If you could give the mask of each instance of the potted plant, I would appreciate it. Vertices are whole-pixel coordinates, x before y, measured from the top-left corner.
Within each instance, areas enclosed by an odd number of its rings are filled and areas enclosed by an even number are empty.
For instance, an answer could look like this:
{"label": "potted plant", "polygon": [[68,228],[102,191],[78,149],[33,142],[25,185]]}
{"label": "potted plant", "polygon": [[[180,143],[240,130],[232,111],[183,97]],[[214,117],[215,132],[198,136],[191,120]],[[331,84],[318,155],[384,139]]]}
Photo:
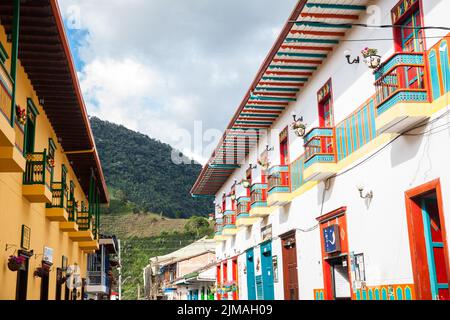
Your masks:
{"label": "potted plant", "polygon": [[299,137],[304,137],[304,136],[306,132],[306,125],[299,119],[292,123],[291,128],[294,130],[295,134]]}
{"label": "potted plant", "polygon": [[20,270],[23,266],[25,261],[25,258],[21,256],[13,256],[13,255],[9,257],[8,262],[8,268],[12,271],[16,272]]}
{"label": "potted plant", "polygon": [[49,166],[53,168],[54,168],[55,164],[55,160],[54,159],[49,157],[47,161]]}
{"label": "potted plant", "polygon": [[372,69],[376,69],[380,66],[381,62],[381,56],[378,55],[378,50],[373,48],[369,48],[367,47],[361,51],[362,54],[365,60],[365,62],[368,66],[368,67]]}
{"label": "potted plant", "polygon": [[265,170],[267,170],[269,168],[270,164],[267,160],[258,160],[258,164]]}
{"label": "potted plant", "polygon": [[16,114],[18,121],[21,126],[25,126],[27,119],[27,115],[26,110],[21,108],[20,106],[16,105]]}
{"label": "potted plant", "polygon": [[34,272],[34,277],[38,277],[41,278],[47,274],[48,274],[49,270],[46,268],[42,267],[38,267]]}
{"label": "potted plant", "polygon": [[244,181],[243,179],[241,183],[243,187],[243,188],[247,189],[250,188],[250,181],[246,179],[244,179]]}

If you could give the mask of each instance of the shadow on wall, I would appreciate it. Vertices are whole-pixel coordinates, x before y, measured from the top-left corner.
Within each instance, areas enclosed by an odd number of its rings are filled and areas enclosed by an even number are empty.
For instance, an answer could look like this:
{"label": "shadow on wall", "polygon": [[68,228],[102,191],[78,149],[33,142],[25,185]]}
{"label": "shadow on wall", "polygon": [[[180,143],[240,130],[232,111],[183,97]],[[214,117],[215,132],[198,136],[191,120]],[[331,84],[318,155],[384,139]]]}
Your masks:
{"label": "shadow on wall", "polygon": [[[415,136],[405,136],[401,137],[390,146],[391,150],[391,161],[392,169],[416,157],[423,142],[425,137],[422,135]],[[424,160],[426,160],[428,148],[425,146],[423,154],[419,162],[419,167],[421,166]],[[421,132],[425,127],[417,129],[420,131],[416,130],[410,133]],[[428,145],[429,141],[427,137],[425,143]]]}
{"label": "shadow on wall", "polygon": [[[327,180],[323,181],[318,185],[317,190],[317,205],[318,203],[319,208],[329,200],[332,198],[334,189],[335,179],[336,178],[332,177]],[[319,216],[324,214],[327,212],[317,212],[317,216]]]}

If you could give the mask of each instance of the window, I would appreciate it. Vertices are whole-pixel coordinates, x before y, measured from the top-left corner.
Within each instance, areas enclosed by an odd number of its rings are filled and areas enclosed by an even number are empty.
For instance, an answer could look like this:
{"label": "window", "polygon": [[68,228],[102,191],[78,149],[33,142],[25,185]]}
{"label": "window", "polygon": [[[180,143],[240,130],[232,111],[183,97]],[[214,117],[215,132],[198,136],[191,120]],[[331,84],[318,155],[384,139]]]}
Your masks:
{"label": "window", "polygon": [[5,64],[6,61],[9,57],[6,50],[0,41],[0,62],[3,64]]}
{"label": "window", "polygon": [[423,26],[423,23],[418,0],[406,1],[402,0],[392,9],[392,23],[398,27],[394,29],[394,35],[396,51],[399,52],[424,52],[424,38],[423,29],[419,29]]}
{"label": "window", "polygon": [[24,155],[26,155],[34,152],[35,144],[36,119],[39,114],[35,105],[31,99],[29,98],[27,102],[27,119],[25,127],[24,148]]}

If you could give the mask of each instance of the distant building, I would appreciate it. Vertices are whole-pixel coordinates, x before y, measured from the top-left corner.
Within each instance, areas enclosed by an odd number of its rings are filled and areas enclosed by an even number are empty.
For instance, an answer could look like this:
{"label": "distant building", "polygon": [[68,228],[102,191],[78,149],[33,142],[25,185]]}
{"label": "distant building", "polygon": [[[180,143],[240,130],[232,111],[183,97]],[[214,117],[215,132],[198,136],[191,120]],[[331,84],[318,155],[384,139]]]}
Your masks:
{"label": "distant building", "polygon": [[113,289],[117,286],[117,280],[114,275],[113,270],[114,268],[119,267],[119,262],[116,257],[119,249],[117,238],[114,236],[101,236],[99,240],[100,249],[93,253],[88,255],[87,272],[87,279],[85,291],[89,299],[100,300],[112,300],[116,295]]}
{"label": "distant building", "polygon": [[211,266],[215,261],[215,240],[203,238],[191,244],[172,253],[162,256],[154,257],[149,260],[149,264],[143,270],[145,296],[151,300],[190,300],[188,299],[207,297],[210,288],[215,282],[215,269],[210,270],[204,267]]}

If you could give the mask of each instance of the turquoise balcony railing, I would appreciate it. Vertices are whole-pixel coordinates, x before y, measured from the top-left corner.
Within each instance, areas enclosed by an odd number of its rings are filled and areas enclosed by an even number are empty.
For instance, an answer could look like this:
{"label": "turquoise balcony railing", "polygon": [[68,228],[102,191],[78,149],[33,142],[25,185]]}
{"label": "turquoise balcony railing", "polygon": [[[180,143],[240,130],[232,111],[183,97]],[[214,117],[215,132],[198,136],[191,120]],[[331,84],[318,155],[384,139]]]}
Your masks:
{"label": "turquoise balcony railing", "polygon": [[282,166],[275,166],[269,169],[268,182],[268,194],[279,193],[290,193],[290,173],[289,166],[284,165]]}
{"label": "turquoise balcony railing", "polygon": [[306,169],[312,165],[316,163],[336,163],[335,144],[335,128],[314,128],[306,135],[304,139],[305,143],[305,156],[304,169]]}
{"label": "turquoise balcony railing", "polygon": [[216,236],[218,236],[222,235],[223,227],[223,220],[221,219],[216,219],[216,221],[214,227],[214,231]]}
{"label": "turquoise balcony railing", "polygon": [[225,229],[235,228],[236,226],[236,212],[231,210],[227,210],[229,211],[225,211],[224,214],[223,225]]}
{"label": "turquoise balcony railing", "polygon": [[428,91],[425,79],[425,70],[424,53],[397,53],[392,56],[378,68],[375,73],[376,83],[375,81],[376,94],[375,104],[379,115],[398,103],[405,102],[428,102]]}
{"label": "turquoise balcony railing", "polygon": [[250,197],[242,197],[238,199],[237,212],[236,210],[237,217],[238,218],[236,219],[249,217],[250,203],[251,200]]}
{"label": "turquoise balcony railing", "polygon": [[268,185],[265,183],[257,183],[252,185],[251,190],[251,208],[262,207],[266,207],[267,205],[267,191]]}

